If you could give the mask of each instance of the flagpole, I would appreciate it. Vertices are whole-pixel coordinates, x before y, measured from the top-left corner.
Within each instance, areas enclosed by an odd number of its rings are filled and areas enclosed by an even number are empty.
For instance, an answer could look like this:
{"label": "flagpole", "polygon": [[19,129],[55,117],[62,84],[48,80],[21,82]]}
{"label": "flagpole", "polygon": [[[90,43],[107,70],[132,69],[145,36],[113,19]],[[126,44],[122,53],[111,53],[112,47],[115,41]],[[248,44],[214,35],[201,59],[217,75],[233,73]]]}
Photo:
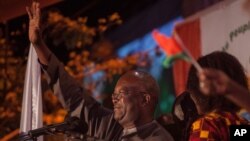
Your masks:
{"label": "flagpole", "polygon": [[[38,62],[38,58],[34,48],[31,43],[28,58],[27,64],[25,77],[25,81],[23,95],[22,108],[20,126],[20,130],[21,134],[27,134],[29,130],[35,129],[43,126],[42,115],[42,102],[41,81],[41,74],[40,65]],[[42,136],[38,138],[38,141],[43,141],[43,137]]]}
{"label": "flagpole", "polygon": [[198,72],[202,72],[203,69],[202,68],[198,63],[193,57],[189,51],[187,49],[185,45],[180,38],[178,34],[178,32],[177,34],[175,30],[174,29],[173,35],[176,40],[180,45],[180,46],[187,55],[188,57],[189,55],[190,61],[194,66],[197,70]]}

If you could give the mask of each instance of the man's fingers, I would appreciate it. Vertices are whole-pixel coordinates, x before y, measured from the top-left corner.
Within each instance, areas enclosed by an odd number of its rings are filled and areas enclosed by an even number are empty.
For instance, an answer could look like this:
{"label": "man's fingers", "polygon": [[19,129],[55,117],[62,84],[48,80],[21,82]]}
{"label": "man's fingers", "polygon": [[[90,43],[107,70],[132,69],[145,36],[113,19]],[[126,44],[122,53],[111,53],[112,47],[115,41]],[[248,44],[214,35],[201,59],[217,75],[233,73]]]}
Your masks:
{"label": "man's fingers", "polygon": [[31,9],[31,13],[35,14],[34,13],[35,6],[35,2],[32,2],[32,5],[30,9]]}
{"label": "man's fingers", "polygon": [[33,18],[38,16],[39,19],[40,14],[39,3],[37,2],[32,2],[32,4],[30,8],[28,7],[26,7],[26,10],[28,14],[30,19],[34,19]]}
{"label": "man's fingers", "polygon": [[26,7],[26,10],[28,14],[30,20],[31,18],[32,20],[32,15],[29,7]]}
{"label": "man's fingers", "polygon": [[40,12],[39,3],[36,4],[36,9],[35,14],[36,12],[36,19],[37,17],[40,21]]}
{"label": "man's fingers", "polygon": [[33,12],[35,17],[37,16],[37,12],[36,14],[37,10],[37,4],[38,3],[34,2]]}

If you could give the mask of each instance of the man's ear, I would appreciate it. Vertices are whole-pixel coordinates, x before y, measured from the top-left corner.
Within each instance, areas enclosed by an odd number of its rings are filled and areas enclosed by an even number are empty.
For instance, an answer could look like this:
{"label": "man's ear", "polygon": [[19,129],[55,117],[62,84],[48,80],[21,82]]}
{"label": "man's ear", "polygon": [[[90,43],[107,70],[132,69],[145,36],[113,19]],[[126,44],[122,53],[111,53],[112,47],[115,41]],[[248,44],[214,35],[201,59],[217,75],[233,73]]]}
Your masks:
{"label": "man's ear", "polygon": [[150,94],[146,93],[144,95],[143,93],[143,98],[142,105],[145,106],[150,102],[151,98]]}

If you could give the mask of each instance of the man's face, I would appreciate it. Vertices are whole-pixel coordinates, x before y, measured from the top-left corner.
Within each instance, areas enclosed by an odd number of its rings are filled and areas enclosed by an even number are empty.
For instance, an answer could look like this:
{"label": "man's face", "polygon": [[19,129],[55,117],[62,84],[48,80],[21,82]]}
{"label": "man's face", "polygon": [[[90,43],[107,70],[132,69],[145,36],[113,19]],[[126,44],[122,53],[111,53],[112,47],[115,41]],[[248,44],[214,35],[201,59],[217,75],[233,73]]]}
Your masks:
{"label": "man's face", "polygon": [[126,78],[121,78],[116,85],[112,99],[114,106],[114,117],[121,125],[128,124],[134,124],[135,121],[139,119],[141,105],[142,95],[139,90],[141,86],[137,83],[136,82]]}

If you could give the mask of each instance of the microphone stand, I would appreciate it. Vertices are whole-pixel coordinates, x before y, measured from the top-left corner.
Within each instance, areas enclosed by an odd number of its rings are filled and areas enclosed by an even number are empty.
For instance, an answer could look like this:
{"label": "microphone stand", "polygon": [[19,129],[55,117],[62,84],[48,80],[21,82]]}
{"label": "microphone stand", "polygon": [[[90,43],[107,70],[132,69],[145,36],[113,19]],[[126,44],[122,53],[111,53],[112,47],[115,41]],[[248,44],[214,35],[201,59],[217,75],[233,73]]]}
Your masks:
{"label": "microphone stand", "polygon": [[28,131],[28,133],[21,133],[20,136],[20,140],[23,141],[37,141],[37,138],[42,135],[55,135],[57,133],[62,133],[66,132],[62,129],[65,129],[68,124],[66,123],[59,123],[61,124],[56,124],[50,125],[40,128]]}
{"label": "microphone stand", "polygon": [[84,134],[88,131],[88,125],[84,122],[82,122],[79,118],[75,117],[71,117],[62,123],[54,124],[45,126],[37,129],[31,130],[26,133],[21,133],[20,136],[19,135],[21,141],[37,141],[37,138],[42,135],[49,135],[62,134],[66,134],[67,136],[68,137],[77,139],[81,139],[81,140],[85,138]]}

